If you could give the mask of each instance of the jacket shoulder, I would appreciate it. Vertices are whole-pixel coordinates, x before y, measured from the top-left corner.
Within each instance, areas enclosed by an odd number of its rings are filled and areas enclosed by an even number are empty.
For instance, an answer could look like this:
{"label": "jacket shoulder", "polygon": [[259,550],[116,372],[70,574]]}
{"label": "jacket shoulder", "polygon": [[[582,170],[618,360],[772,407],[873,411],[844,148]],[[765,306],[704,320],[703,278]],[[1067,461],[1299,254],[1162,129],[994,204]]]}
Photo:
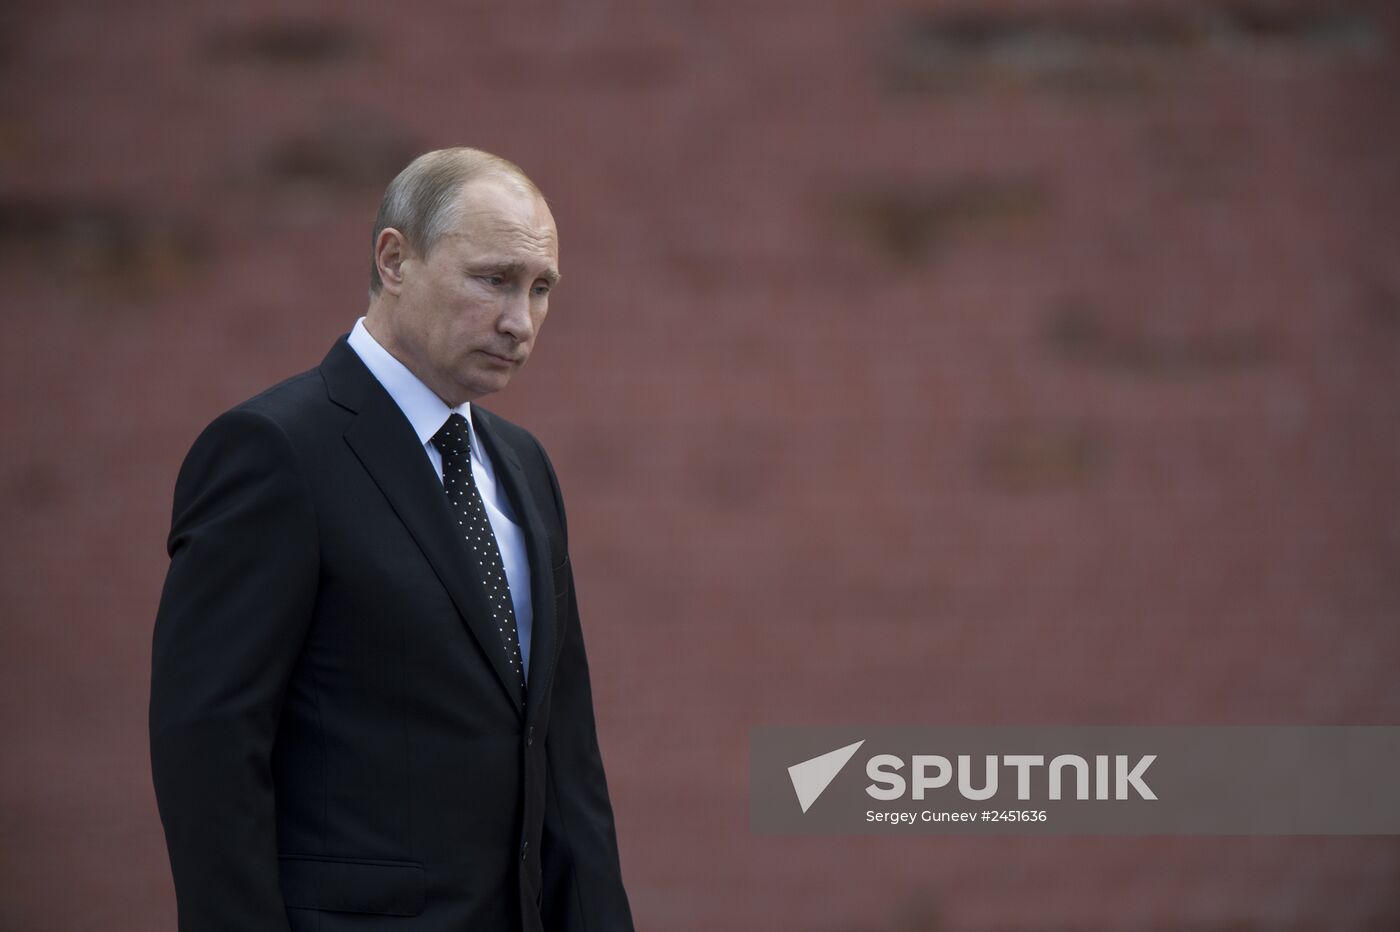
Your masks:
{"label": "jacket shoulder", "polygon": [[329,398],[325,383],[318,369],[310,369],[287,378],[224,410],[205,425],[204,432],[237,425],[252,425],[275,426],[276,431],[295,444],[299,439],[313,437],[335,422],[327,417],[329,409],[340,410]]}
{"label": "jacket shoulder", "polygon": [[225,413],[242,412],[261,415],[274,421],[288,431],[303,425],[305,419],[318,413],[324,414],[325,406],[330,404],[324,380],[318,369],[311,369],[289,377],[234,406]]}
{"label": "jacket shoulder", "polygon": [[177,481],[177,489],[209,469],[218,470],[220,463],[252,458],[265,463],[273,459],[285,462],[303,462],[320,444],[318,438],[328,425],[327,408],[334,407],[329,401],[323,380],[317,370],[313,369],[292,376],[223,411],[205,425],[188,450]]}

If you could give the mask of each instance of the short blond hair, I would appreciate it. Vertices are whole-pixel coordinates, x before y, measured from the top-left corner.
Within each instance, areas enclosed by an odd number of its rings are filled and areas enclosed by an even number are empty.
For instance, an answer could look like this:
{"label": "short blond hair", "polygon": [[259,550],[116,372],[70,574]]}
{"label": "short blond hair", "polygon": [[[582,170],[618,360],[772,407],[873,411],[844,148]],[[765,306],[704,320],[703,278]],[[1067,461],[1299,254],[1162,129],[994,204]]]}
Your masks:
{"label": "short blond hair", "polygon": [[481,176],[492,175],[513,179],[540,198],[541,192],[517,165],[505,159],[482,150],[466,147],[454,147],[426,152],[413,160],[390,183],[386,189],[376,218],[372,236],[370,291],[371,299],[380,292],[382,284],[374,251],[380,232],[391,227],[403,234],[410,247],[420,256],[426,256],[455,220],[453,206],[459,192],[466,183]]}

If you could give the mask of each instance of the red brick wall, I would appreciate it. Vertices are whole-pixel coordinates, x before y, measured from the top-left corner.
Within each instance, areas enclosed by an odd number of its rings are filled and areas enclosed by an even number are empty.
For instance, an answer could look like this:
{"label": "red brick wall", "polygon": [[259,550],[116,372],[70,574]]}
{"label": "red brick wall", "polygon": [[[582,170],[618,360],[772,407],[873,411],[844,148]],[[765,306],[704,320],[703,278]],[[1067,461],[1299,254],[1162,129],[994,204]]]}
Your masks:
{"label": "red brick wall", "polygon": [[0,568],[0,929],[172,929],[173,895],[149,780],[144,722],[149,648],[175,469],[199,428],[222,409],[318,359],[364,308],[370,224],[384,183],[416,151],[465,142],[516,159],[548,192],[561,228],[564,283],[530,370],[491,406],[533,428],[551,450],[565,489],[625,872],[640,928],[659,930],[1384,930],[1400,927],[1400,843],[1391,838],[770,838],[747,830],[747,728],[764,723],[1399,723],[1400,391],[1400,16],[1391,2],[979,2],[555,3],[219,4],[15,1],[0,14],[0,237],[5,300],[0,515],[9,531]]}

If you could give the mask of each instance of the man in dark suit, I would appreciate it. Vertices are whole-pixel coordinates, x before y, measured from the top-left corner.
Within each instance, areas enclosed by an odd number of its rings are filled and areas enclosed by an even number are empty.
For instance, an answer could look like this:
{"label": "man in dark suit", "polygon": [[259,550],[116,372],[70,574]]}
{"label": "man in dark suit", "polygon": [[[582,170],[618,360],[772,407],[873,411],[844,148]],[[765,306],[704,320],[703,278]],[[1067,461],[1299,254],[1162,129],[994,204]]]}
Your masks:
{"label": "man in dark suit", "polygon": [[175,881],[181,930],[479,932],[632,929],[594,718],[559,485],[544,450],[528,432],[471,402],[506,386],[532,350],[559,274],[556,226],[543,197],[516,166],[476,149],[431,151],[412,162],[387,188],[374,233],[370,308],[316,368],[276,385],[215,419],[193,444],[177,479],[168,548],[171,562],[155,624],[150,729],[154,781]]}

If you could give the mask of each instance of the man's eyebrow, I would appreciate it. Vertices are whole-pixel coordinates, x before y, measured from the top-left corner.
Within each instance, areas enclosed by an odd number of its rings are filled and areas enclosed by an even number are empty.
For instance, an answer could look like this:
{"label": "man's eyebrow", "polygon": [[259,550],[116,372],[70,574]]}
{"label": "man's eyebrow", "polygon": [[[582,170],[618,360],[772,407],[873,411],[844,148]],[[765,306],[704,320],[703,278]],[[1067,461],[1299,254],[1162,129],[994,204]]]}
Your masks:
{"label": "man's eyebrow", "polygon": [[[471,264],[472,271],[478,273],[491,272],[513,276],[518,276],[526,271],[525,263],[514,260],[506,260],[497,262],[487,261]],[[548,268],[540,275],[552,288],[557,285],[563,276],[556,269]]]}

